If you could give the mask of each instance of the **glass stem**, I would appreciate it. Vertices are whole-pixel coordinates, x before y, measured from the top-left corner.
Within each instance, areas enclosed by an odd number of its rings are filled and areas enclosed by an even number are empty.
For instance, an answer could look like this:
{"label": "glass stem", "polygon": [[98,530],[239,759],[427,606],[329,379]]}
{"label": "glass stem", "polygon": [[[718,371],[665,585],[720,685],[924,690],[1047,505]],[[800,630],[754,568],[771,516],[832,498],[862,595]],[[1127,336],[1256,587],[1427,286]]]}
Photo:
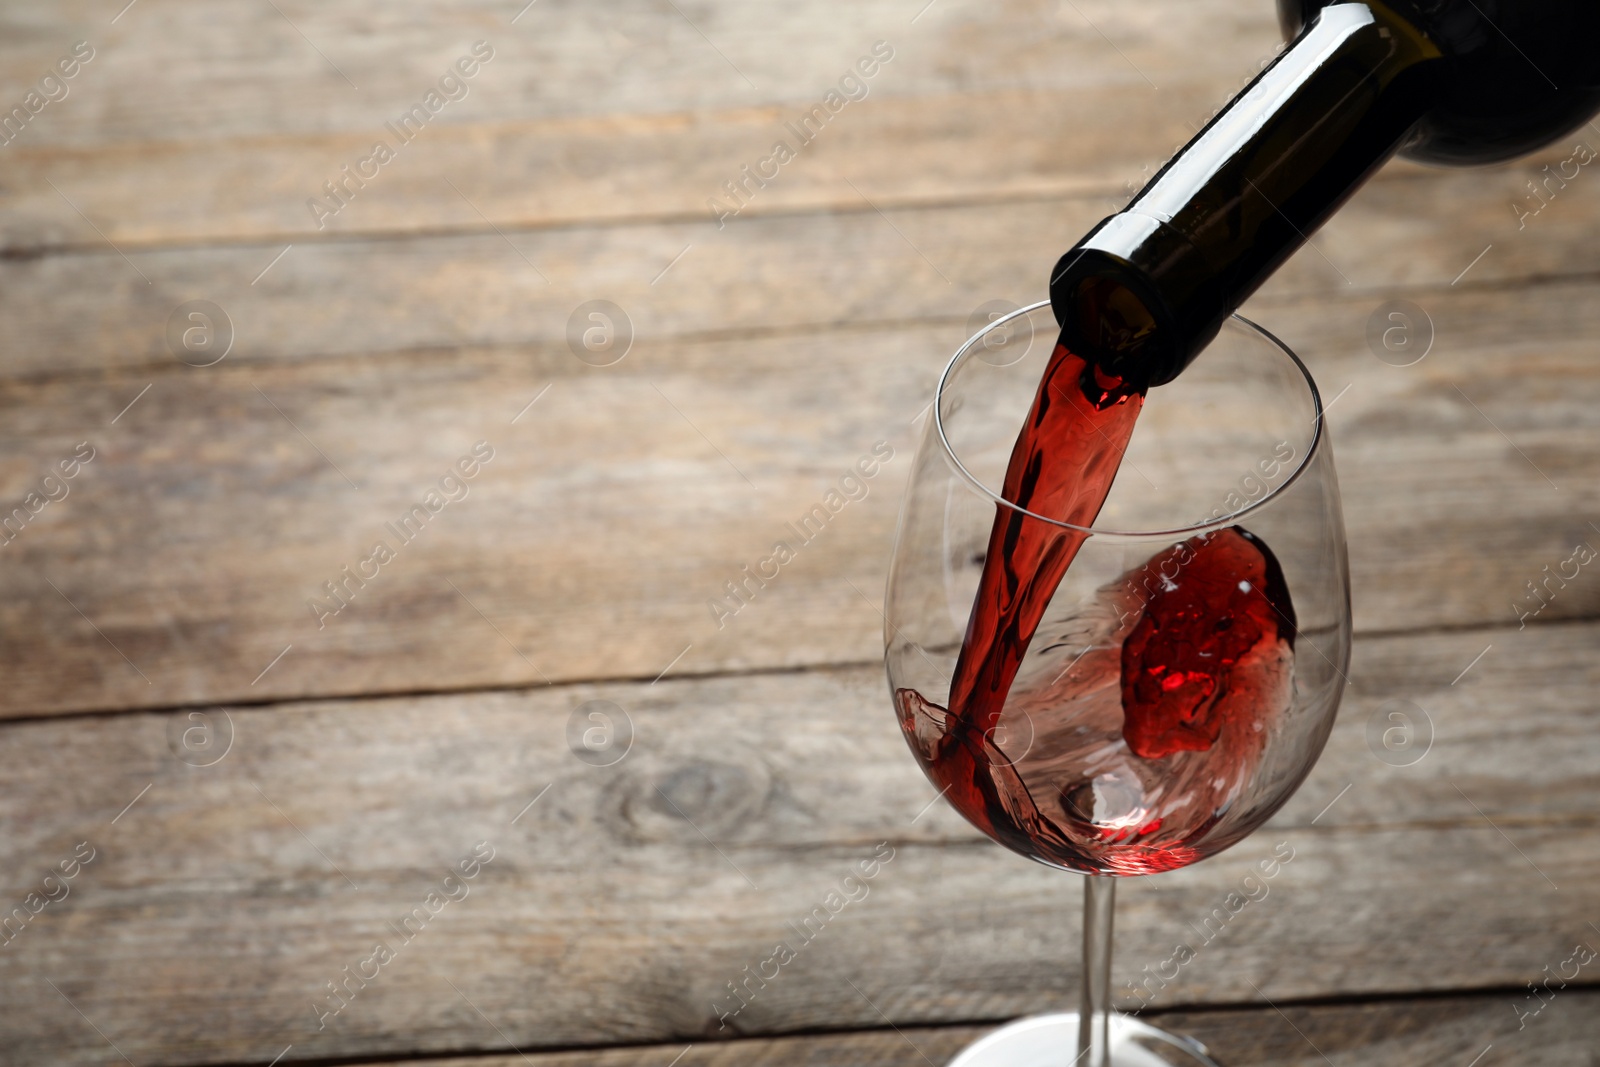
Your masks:
{"label": "glass stem", "polygon": [[1083,938],[1084,967],[1077,1054],[1072,1067],[1111,1067],[1109,1024],[1111,1009],[1110,979],[1113,936],[1113,918],[1116,878],[1090,874],[1085,879]]}

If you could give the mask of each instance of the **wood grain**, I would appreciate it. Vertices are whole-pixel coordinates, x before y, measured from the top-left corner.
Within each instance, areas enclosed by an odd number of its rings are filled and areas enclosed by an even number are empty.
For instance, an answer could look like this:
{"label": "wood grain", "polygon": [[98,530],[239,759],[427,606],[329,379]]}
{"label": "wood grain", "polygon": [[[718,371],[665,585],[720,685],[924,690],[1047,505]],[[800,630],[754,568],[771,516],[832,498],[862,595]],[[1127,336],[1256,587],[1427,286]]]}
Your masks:
{"label": "wood grain", "polygon": [[[1000,851],[934,799],[899,740],[876,668],[231,709],[207,719],[141,714],[10,725],[4,754],[7,898],[18,900],[79,840],[99,849],[62,903],[49,907],[8,945],[0,1039],[16,1063],[99,1063],[105,1046],[44,980],[48,979],[135,1062],[265,1062],[291,1042],[303,1058],[378,1058],[406,1051],[587,1046],[882,1025],[1003,1019],[1067,1002],[1076,988],[1077,888],[1073,880]],[[1596,770],[1581,754],[1589,736],[1595,626],[1542,626],[1518,638],[1501,631],[1359,641],[1351,696],[1324,759],[1291,805],[1249,842],[1194,868],[1123,887],[1115,988],[1132,1005],[1130,983],[1188,941],[1199,952],[1151,1006],[1518,987],[1590,935],[1600,840],[1591,807]],[[391,931],[481,839],[496,851],[481,873],[319,1032],[314,998]],[[725,985],[762,960],[885,840],[894,851],[858,902],[844,907],[720,1033],[717,1014],[734,1006]],[[1436,726],[1432,751],[1409,769],[1380,764],[1367,746],[1367,723],[1399,694],[1427,708]],[[583,764],[568,751],[567,735],[599,699],[632,725],[632,747],[611,767]],[[1257,862],[1282,846],[1294,850],[1263,896],[1224,924],[1207,924]],[[210,767],[216,748],[183,744],[183,730],[232,728],[232,747]],[[1450,681],[1491,637],[1498,645],[1456,686]]]}
{"label": "wood grain", "polygon": [[[752,5],[578,0],[225,4],[148,0],[0,7],[0,100],[14,102],[78,38],[97,56],[0,156],[0,516],[86,441],[95,458],[13,538],[0,542],[1,718],[0,914],[27,921],[0,946],[0,1059],[14,1064],[440,1062],[453,1067],[941,1063],[994,1022],[1071,1004],[1079,987],[1076,884],[999,850],[936,800],[896,735],[879,672],[881,578],[920,410],[980,302],[1031,299],[1058,252],[1119,203],[1278,47],[1271,4],[1200,0]],[[1314,774],[1273,823],[1226,856],[1122,887],[1115,989],[1235,1064],[1591,1064],[1599,1032],[1590,972],[1519,1032],[1525,985],[1600,935],[1593,720],[1600,585],[1585,571],[1520,629],[1526,585],[1600,535],[1596,274],[1600,186],[1586,172],[1534,218],[1516,218],[1529,178],[1571,150],[1563,143],[1522,164],[1457,174],[1392,163],[1247,308],[1306,357],[1324,388],[1343,477],[1359,638],[1342,717]],[[857,101],[720,230],[706,204],[880,37],[897,51]],[[706,604],[880,439],[896,456],[814,545],[721,629]],[[496,58],[323,229],[305,203],[480,38]],[[495,450],[467,488],[321,626],[308,604],[481,441]],[[728,992],[883,842],[895,858],[735,1016]],[[623,305],[638,336],[620,363],[590,367],[567,348],[573,309],[599,297]],[[179,364],[165,338],[175,307],[196,299],[223,307],[235,345],[216,367]],[[1397,296],[1421,305],[1435,336],[1425,361],[1393,368],[1368,350],[1367,321]],[[569,744],[600,710],[632,739],[611,766],[578,760]],[[1295,851],[1264,897],[1210,930],[1255,863],[1281,844]],[[325,994],[382,939],[397,951],[335,1016]],[[97,850],[60,899],[28,918],[46,876],[86,840]],[[1148,999],[1133,987],[1183,942],[1199,955]],[[469,889],[408,940],[393,925],[453,886]],[[496,854],[470,882],[444,879],[483,840]]]}
{"label": "wood grain", "polygon": [[[1497,1050],[1479,1062],[1490,1064],[1515,1062],[1543,1067],[1590,1067],[1591,1051],[1599,1037],[1594,991],[1572,991],[1540,1016],[1532,1032],[1505,1034],[1505,997],[1463,997],[1324,1007],[1288,1007],[1281,1015],[1271,1008],[1152,1015],[1154,1024],[1200,1039],[1220,1062],[1268,1067],[1315,1067],[1329,1062],[1404,1067],[1419,1063],[1468,1063],[1492,1044]],[[538,1067],[610,1067],[636,1063],[665,1067],[679,1052],[688,1067],[758,1064],[768,1067],[916,1067],[946,1062],[965,1046],[988,1032],[987,1028],[954,1026],[697,1044],[686,1050],[674,1044],[642,1049],[536,1054],[528,1059]],[[475,1057],[441,1061],[441,1067],[509,1067],[523,1061],[515,1057]]]}
{"label": "wood grain", "polygon": [[[288,364],[169,365],[109,376],[64,376],[4,386],[0,498],[14,505],[83,440],[100,451],[71,487],[4,548],[17,564],[0,573],[0,659],[8,714],[621,678],[871,661],[880,654],[879,592],[919,411],[962,327],[891,325],[829,332],[644,343],[614,367],[588,367],[562,346],[404,353]],[[1594,411],[1600,382],[1584,333],[1595,311],[1576,281],[1508,292],[1455,290],[1426,298],[1438,330],[1437,350],[1416,367],[1394,368],[1374,359],[1361,334],[1372,298],[1280,304],[1266,321],[1308,354],[1330,400],[1352,544],[1357,627],[1366,631],[1516,623],[1527,585],[1599,533]],[[881,439],[896,456],[812,546],[735,619],[718,618],[707,605]],[[309,607],[386,533],[480,439],[497,451],[480,476],[411,543],[332,619]],[[1535,621],[1595,616],[1600,585],[1580,576]]]}
{"label": "wood grain", "polygon": [[[1112,203],[1145,181],[1278,47],[1271,9],[1161,0],[1136,10],[1105,2],[1068,9],[1021,1],[976,12],[934,9],[910,26],[895,5],[802,4],[775,21],[718,7],[707,14],[758,58],[757,90],[699,37],[684,14],[640,4],[606,15],[541,8],[540,29],[501,33],[488,8],[425,5],[378,17],[333,6],[296,18],[363,90],[357,92],[271,7],[220,13],[196,4],[147,5],[78,77],[73,95],[44,111],[0,157],[9,195],[0,204],[0,247],[12,254],[221,244],[311,242],[334,235],[378,237],[580,226],[671,220],[714,231],[706,202],[784,139],[801,154],[751,197],[740,217],[861,210],[863,195],[883,208],[1078,195]],[[332,219],[317,217],[306,202],[389,135],[384,128],[481,34],[499,49],[461,102],[449,105]],[[896,56],[815,140],[804,145],[788,130],[877,38],[897,43]],[[1509,205],[1540,166],[1571,154],[1565,144],[1476,182],[1489,190],[1497,230],[1518,225]],[[47,67],[57,46],[37,37],[15,61],[18,72]],[[1385,176],[1412,179],[1430,172],[1399,163]],[[217,78],[230,63],[247,65],[249,78]],[[39,29],[66,42],[86,28]],[[1413,252],[1414,221],[1397,229]],[[1594,195],[1578,181],[1561,198]],[[575,77],[587,84],[582,95],[565,91]]]}
{"label": "wood grain", "polygon": [[[383,124],[421,96],[474,39],[490,41],[496,52],[463,99],[445,106],[421,139],[336,224],[360,232],[418,232],[475,219],[440,177],[472,178],[470,193],[492,219],[593,220],[672,211],[702,216],[705,200],[782,135],[782,121],[809,109],[880,38],[896,53],[819,145],[811,176],[774,186],[773,206],[841,199],[849,187],[831,172],[837,162],[875,156],[850,174],[863,181],[885,172],[914,189],[976,188],[974,172],[997,169],[972,152],[949,152],[952,136],[984,139],[995,114],[1006,115],[1031,161],[1013,151],[1011,188],[1055,187],[1074,166],[1063,142],[1080,126],[1132,171],[1164,154],[1280,44],[1271,11],[1161,0],[1140,11],[1100,0],[1069,10],[1025,0],[969,11],[953,8],[916,12],[900,1],[799,3],[777,14],[704,3],[695,9],[621,2],[597,8],[549,1],[511,25],[512,4],[398,4],[378,13],[349,1],[306,9],[147,2],[109,29],[87,7],[14,14],[6,52],[10,95],[17,96],[78,36],[101,42],[67,99],[47,107],[5,153],[16,183],[0,224],[9,248],[98,239],[46,177],[120,244],[308,233],[307,199],[383,134]],[[1171,116],[1165,121],[1125,121],[1159,97]],[[898,167],[880,147],[886,133],[901,147]]]}
{"label": "wood grain", "polygon": [[[891,209],[882,217],[858,197],[838,213],[739,219],[720,233],[708,220],[414,238],[348,239],[310,244],[264,243],[117,253],[102,245],[68,255],[0,260],[0,313],[11,326],[14,348],[0,373],[11,376],[173,364],[166,323],[180,303],[203,298],[222,306],[235,332],[232,362],[284,361],[400,350],[512,344],[565,344],[570,316],[582,302],[603,297],[626,311],[641,345],[668,339],[923,320],[948,323],[951,350],[980,304],[1001,297],[1021,304],[1041,297],[1045,273],[1061,251],[1116,206],[1111,198],[1090,196],[1015,203]],[[1536,278],[1588,278],[1600,269],[1600,246],[1585,219],[1600,211],[1600,182],[1577,188],[1519,234],[1509,207],[1515,174],[1472,172],[1376,184],[1363,191],[1250,305],[1253,314],[1270,319],[1279,304],[1315,296],[1330,300],[1346,316],[1338,331],[1360,337],[1369,313],[1390,296],[1441,290],[1470,266],[1460,285],[1479,293]],[[1587,329],[1581,302],[1568,309],[1540,307],[1546,337],[1561,323]],[[860,185],[876,204],[876,186]]]}
{"label": "wood grain", "polygon": [[518,17],[518,5],[480,0],[400,1],[377,11],[350,0],[318,5],[296,3],[216,9],[200,0],[146,0],[115,23],[98,5],[70,0],[50,8],[6,10],[5,91],[20,96],[69,41],[85,34],[104,44],[70,97],[82,104],[46,112],[28,133],[50,143],[160,142],[179,130],[197,137],[359,130],[413,95],[419,96],[474,39],[488,39],[497,52],[459,112],[446,109],[440,121],[648,115],[695,109],[711,111],[820,95],[879,36],[895,42],[898,81],[877,86],[898,96],[928,96],[986,88],[1148,86],[1139,70],[1164,83],[1174,76],[1225,74],[1242,82],[1248,69],[1282,45],[1271,8],[1244,9],[1218,0],[1154,0],[1135,9],[1111,0],[1082,0],[1073,10],[1031,0],[1005,0],[980,9],[938,5],[925,11],[897,0],[803,0],[779,12],[711,2],[674,7],[617,0],[600,6],[550,0]]}

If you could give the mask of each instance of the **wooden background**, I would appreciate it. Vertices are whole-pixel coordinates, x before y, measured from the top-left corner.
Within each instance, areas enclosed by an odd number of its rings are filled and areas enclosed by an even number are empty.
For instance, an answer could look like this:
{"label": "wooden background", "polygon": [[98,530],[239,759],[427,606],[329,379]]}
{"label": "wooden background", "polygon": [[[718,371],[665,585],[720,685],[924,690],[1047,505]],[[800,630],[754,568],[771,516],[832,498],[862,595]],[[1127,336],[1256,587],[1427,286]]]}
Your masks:
{"label": "wooden background", "polygon": [[[0,104],[10,109],[81,39],[95,56],[0,154],[0,504],[8,514],[82,441],[96,457],[0,551],[0,910],[28,918],[0,951],[0,1059],[9,1064],[374,1064],[417,1059],[468,1067],[940,1064],[986,1026],[1074,1001],[1079,885],[994,847],[933,798],[897,735],[878,668],[882,578],[918,413],[980,304],[1037,300],[1054,257],[1122,200],[1278,47],[1267,0],[808,0],[780,5],[694,0],[359,2],[355,0],[70,0],[0,7]],[[1600,938],[1600,740],[1594,735],[1600,579],[1587,567],[1523,626],[1526,586],[1600,538],[1599,179],[1586,167],[1530,218],[1527,181],[1600,136],[1586,127],[1531,161],[1469,173],[1391,164],[1246,309],[1307,357],[1324,388],[1345,487],[1358,633],[1351,687],[1328,751],[1299,796],[1256,838],[1198,867],[1122,887],[1115,987],[1161,962],[1281,842],[1296,858],[1154,1001],[1162,1016],[1237,1064],[1594,1064],[1600,1041],[1600,961],[1537,1000],[1527,987]],[[706,605],[878,440],[896,451],[869,491],[721,629]],[[881,39],[895,56],[738,217],[718,228],[705,205]],[[306,205],[479,40],[493,61],[322,230]],[[495,450],[480,474],[322,628],[307,605],[480,440]],[[895,859],[725,1030],[713,1005],[882,841]],[[321,1029],[317,1004],[483,840],[494,860]],[[1423,362],[1396,368],[1368,348],[1368,318],[1398,298],[1424,309],[1434,338]],[[568,345],[569,316],[590,299],[620,305],[636,338],[622,360],[594,367]],[[198,368],[174,357],[168,320],[195,299],[221,307],[234,343],[222,362]],[[1406,768],[1378,761],[1367,739],[1402,699],[1432,723]],[[612,766],[577,760],[567,741],[596,699],[620,708]],[[38,914],[48,875],[85,840],[95,855]]]}

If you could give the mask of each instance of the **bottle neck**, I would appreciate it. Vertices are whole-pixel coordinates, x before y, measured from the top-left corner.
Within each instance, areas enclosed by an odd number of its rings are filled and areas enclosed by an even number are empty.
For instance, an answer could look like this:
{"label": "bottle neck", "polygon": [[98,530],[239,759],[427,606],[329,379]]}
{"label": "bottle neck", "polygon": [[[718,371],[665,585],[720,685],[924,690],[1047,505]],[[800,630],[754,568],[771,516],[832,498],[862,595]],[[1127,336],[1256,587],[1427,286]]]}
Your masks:
{"label": "bottle neck", "polygon": [[1049,290],[1064,341],[1079,354],[1141,388],[1170,381],[1214,338],[1224,322],[1370,175],[1399,149],[1432,104],[1441,53],[1417,29],[1379,2],[1367,1],[1329,5],[1286,51],[1206,126],[1123,211],[1106,219],[1057,263]]}

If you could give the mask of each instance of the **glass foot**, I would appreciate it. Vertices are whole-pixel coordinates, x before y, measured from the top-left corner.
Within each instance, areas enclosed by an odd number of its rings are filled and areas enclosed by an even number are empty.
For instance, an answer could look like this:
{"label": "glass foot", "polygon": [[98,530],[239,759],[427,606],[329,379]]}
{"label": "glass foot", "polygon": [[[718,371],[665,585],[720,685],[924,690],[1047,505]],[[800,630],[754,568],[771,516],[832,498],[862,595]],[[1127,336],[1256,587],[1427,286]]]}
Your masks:
{"label": "glass foot", "polygon": [[[1002,1027],[968,1046],[950,1062],[949,1067],[1072,1067],[1078,1039],[1078,1013],[1058,1013],[1025,1018]],[[1112,1015],[1109,1025],[1113,1067],[1219,1067],[1202,1044],[1188,1037],[1166,1033],[1138,1019],[1123,1015]]]}

